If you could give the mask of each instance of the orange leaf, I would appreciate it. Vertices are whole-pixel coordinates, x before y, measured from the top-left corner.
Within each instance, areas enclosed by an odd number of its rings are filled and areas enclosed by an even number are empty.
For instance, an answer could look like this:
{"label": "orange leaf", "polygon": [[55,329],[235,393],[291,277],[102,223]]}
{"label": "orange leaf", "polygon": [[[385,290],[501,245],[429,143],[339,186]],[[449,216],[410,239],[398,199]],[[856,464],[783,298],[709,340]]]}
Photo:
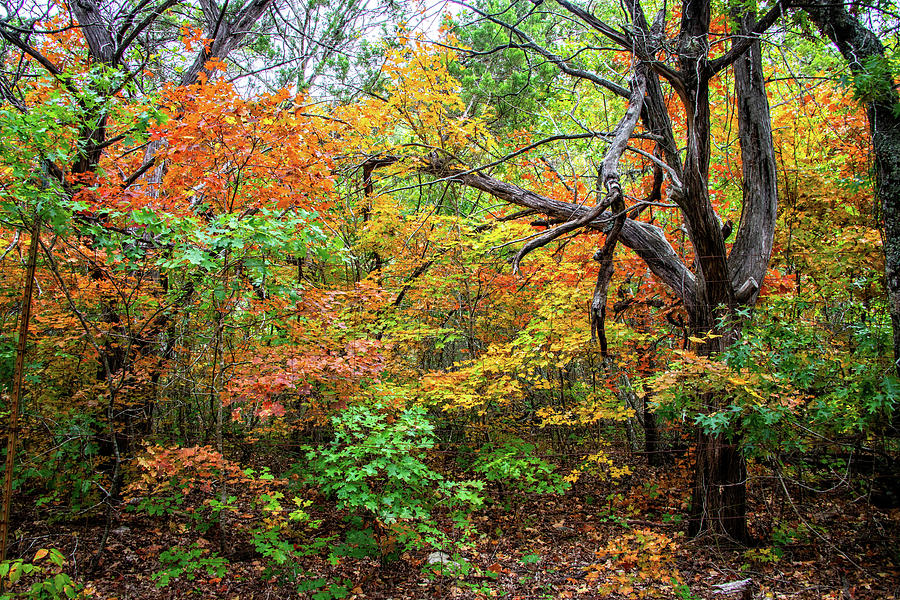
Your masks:
{"label": "orange leaf", "polygon": [[32,562],[35,562],[42,559],[43,558],[48,555],[49,551],[46,549],[41,548],[37,551],[34,558]]}

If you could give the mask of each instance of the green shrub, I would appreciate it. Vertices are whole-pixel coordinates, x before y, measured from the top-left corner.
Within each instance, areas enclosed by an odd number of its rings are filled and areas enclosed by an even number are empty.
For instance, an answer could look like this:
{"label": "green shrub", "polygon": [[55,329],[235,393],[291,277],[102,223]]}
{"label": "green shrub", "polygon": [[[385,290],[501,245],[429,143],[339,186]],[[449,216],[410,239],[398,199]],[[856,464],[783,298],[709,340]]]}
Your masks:
{"label": "green shrub", "polygon": [[190,580],[195,580],[201,572],[211,577],[223,577],[227,569],[228,563],[227,559],[200,547],[196,543],[187,548],[173,547],[160,554],[160,561],[165,568],[151,575],[151,579],[156,582],[157,587],[165,587],[174,579],[182,576]]}
{"label": "green shrub", "polygon": [[477,457],[472,465],[472,469],[489,481],[513,488],[519,491],[542,494],[558,494],[564,492],[572,485],[556,472],[553,465],[534,455],[535,446],[520,439],[514,439],[501,444],[485,444],[480,450]]}
{"label": "green shrub", "polygon": [[336,499],[338,506],[374,525],[384,539],[379,545],[383,555],[390,551],[413,547],[439,546],[447,541],[445,534],[432,522],[435,511],[444,508],[452,512],[459,527],[465,523],[465,511],[481,505],[482,499],[479,494],[484,484],[475,481],[451,482],[423,462],[424,455],[436,445],[434,428],[423,408],[417,406],[396,411],[378,403],[370,406],[360,405],[351,406],[332,418],[335,439],[322,449],[305,448],[311,471],[308,479],[321,487],[322,491]]}
{"label": "green shrub", "polygon": [[25,597],[37,600],[54,600],[77,597],[83,591],[83,586],[77,584],[63,570],[65,559],[58,549],[40,549],[36,553],[32,561],[28,562],[22,559],[8,560],[0,563],[0,596],[0,600],[7,600],[18,597]]}

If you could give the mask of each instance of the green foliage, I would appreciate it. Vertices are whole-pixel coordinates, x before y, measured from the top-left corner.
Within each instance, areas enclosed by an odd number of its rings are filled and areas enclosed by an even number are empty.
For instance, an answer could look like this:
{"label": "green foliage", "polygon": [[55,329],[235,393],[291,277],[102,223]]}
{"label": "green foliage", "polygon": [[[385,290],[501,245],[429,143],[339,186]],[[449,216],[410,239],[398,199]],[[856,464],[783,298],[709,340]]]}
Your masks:
{"label": "green foliage", "polygon": [[[264,575],[268,578],[275,577],[282,582],[292,584],[302,580],[305,573],[300,561],[304,557],[319,554],[332,544],[334,536],[308,536],[309,533],[319,528],[321,522],[312,519],[306,509],[311,505],[311,501],[293,497],[293,503],[296,508],[288,513],[281,503],[285,496],[280,491],[269,494],[262,494],[257,500],[257,509],[267,516],[260,524],[252,528],[250,532],[252,544],[258,553],[265,558],[267,565]],[[298,532],[305,541],[301,543],[296,542]],[[266,477],[265,471],[259,478]]]}
{"label": "green foliage", "polygon": [[351,580],[343,580],[339,583],[335,583],[323,578],[315,578],[304,582],[299,585],[297,589],[298,593],[312,592],[309,597],[313,600],[336,600],[348,597],[352,585]]}
{"label": "green foliage", "polygon": [[676,577],[672,577],[669,582],[675,595],[681,600],[698,600],[698,597],[693,595],[691,591],[690,586],[683,582],[680,582]]}
{"label": "green foliage", "polygon": [[[845,76],[841,82],[852,87],[855,98],[860,102],[865,103],[892,104],[897,105],[897,94],[893,84],[895,75],[899,70],[896,64],[891,64],[890,58],[880,55],[872,55],[863,59],[859,68],[854,70],[851,76]],[[894,109],[900,111],[900,107]]]}
{"label": "green foliage", "polygon": [[802,524],[794,526],[782,523],[778,525],[772,530],[770,546],[751,549],[743,553],[744,558],[750,562],[759,565],[771,564],[776,563],[783,559],[788,551],[789,546],[796,544],[805,544],[809,542],[817,528],[808,524]]}
{"label": "green foliage", "polygon": [[22,112],[8,104],[0,108],[0,128],[4,133],[0,142],[0,163],[9,174],[0,193],[0,215],[7,223],[20,224],[19,214],[29,214],[30,210],[19,212],[19,207],[23,201],[30,203],[44,203],[48,198],[44,189],[49,182],[44,159],[64,164],[74,156],[75,146],[71,143],[75,133],[76,117],[71,106],[58,88],[51,88],[44,102]]}
{"label": "green foliage", "polygon": [[486,480],[508,486],[521,492],[544,494],[559,494],[564,492],[572,485],[556,473],[553,465],[534,455],[535,446],[520,439],[513,439],[502,444],[486,444],[480,450],[471,468]]}
{"label": "green foliage", "polygon": [[[36,552],[33,560],[29,562],[22,559],[8,560],[0,564],[0,596],[0,600],[7,600],[19,597],[25,597],[35,600],[54,600],[77,597],[83,588],[80,584],[75,583],[70,576],[62,571],[66,561],[58,549],[41,549]],[[21,589],[24,582],[28,591],[16,592],[17,588]]]}
{"label": "green foliage", "polygon": [[167,495],[159,495],[141,498],[135,507],[128,509],[143,512],[152,517],[174,514],[184,504],[184,494],[177,490],[174,486]]}
{"label": "green foliage", "polygon": [[[727,348],[716,361],[686,353],[666,371],[651,378],[650,383],[656,392],[656,411],[665,418],[674,419],[687,416],[705,432],[730,436],[740,433],[744,452],[750,456],[765,456],[777,451],[804,449],[807,438],[805,434],[835,436],[877,431],[889,422],[900,401],[900,386],[884,358],[890,355],[890,326],[887,319],[873,319],[864,307],[849,302],[841,309],[842,321],[787,317],[812,307],[791,299],[771,301],[768,307],[758,309],[742,329],[741,337]],[[716,410],[706,410],[711,398],[719,400]]]}
{"label": "green foliage", "polygon": [[[454,553],[435,562],[423,566],[422,571],[425,576],[432,580],[445,577],[449,577],[457,579],[463,579],[474,570],[474,565],[458,553]],[[488,573],[494,574],[489,571]]]}
{"label": "green foliage", "polygon": [[417,406],[393,411],[383,404],[377,403],[371,406],[360,404],[349,407],[333,418],[334,440],[326,447],[306,450],[311,472],[309,479],[338,500],[338,506],[353,515],[363,516],[396,535],[396,541],[403,547],[432,546],[439,545],[445,535],[432,522],[435,511],[443,507],[454,510],[460,525],[464,520],[464,510],[479,506],[482,502],[479,492],[483,484],[474,481],[450,482],[419,459],[436,444],[434,428],[423,408]]}
{"label": "green foliage", "polygon": [[[365,527],[364,521],[359,517],[350,517],[348,521],[352,527],[345,533],[343,541],[334,545],[328,557],[330,563],[336,565],[344,558],[351,558],[360,559],[375,556],[392,554],[390,551],[382,551],[374,530],[370,527]],[[395,556],[385,556],[389,559]]]}
{"label": "green foliage", "polygon": [[200,547],[196,543],[187,548],[173,547],[160,554],[160,562],[166,568],[151,575],[151,579],[156,582],[157,587],[166,587],[175,578],[184,577],[191,581],[195,580],[200,574],[204,573],[210,577],[223,577],[228,567],[228,561],[216,553]]}
{"label": "green foliage", "polygon": [[634,509],[632,505],[625,505],[626,499],[624,495],[620,493],[611,493],[605,497],[606,502],[604,506],[599,507],[597,512],[600,522],[611,523],[623,528],[629,528],[628,521],[628,517],[634,513]]}
{"label": "green foliage", "polygon": [[[513,128],[523,126],[522,119],[529,120],[528,116],[539,109],[540,104],[561,91],[553,86],[559,77],[559,70],[547,61],[533,62],[526,51],[512,47],[503,48],[508,33],[503,27],[488,20],[457,27],[454,31],[461,43],[479,54],[466,61],[464,70],[459,64],[451,66],[462,85],[464,101],[476,114],[484,110],[496,111],[497,125]],[[474,3],[479,9],[491,14],[500,20],[520,27],[546,47],[551,47],[560,36],[560,31],[564,25],[552,21],[549,13],[542,13],[529,19],[525,18],[530,6],[525,3],[514,3],[508,6],[494,0],[484,0]]]}
{"label": "green foliage", "polygon": [[754,316],[740,340],[729,348],[723,357],[732,369],[754,374],[770,374],[773,379],[759,393],[772,392],[779,383],[783,390],[789,384],[802,396],[797,403],[783,403],[779,406],[761,405],[749,413],[744,427],[753,433],[762,443],[768,441],[764,429],[788,419],[802,418],[824,433],[844,434],[876,429],[888,420],[900,401],[900,388],[885,359],[890,354],[891,334],[888,319],[874,318],[864,306],[850,302],[841,308],[842,320],[827,322],[830,332],[814,321],[784,319],[779,316],[794,308],[794,301],[773,302],[771,309]]}
{"label": "green foliage", "polygon": [[94,433],[100,426],[95,417],[89,414],[73,413],[60,420],[53,433],[54,444],[41,460],[21,463],[14,485],[17,489],[25,488],[37,492],[36,504],[40,506],[53,504],[64,507],[64,516],[79,512],[96,504],[101,495],[106,476],[98,469],[99,447]]}

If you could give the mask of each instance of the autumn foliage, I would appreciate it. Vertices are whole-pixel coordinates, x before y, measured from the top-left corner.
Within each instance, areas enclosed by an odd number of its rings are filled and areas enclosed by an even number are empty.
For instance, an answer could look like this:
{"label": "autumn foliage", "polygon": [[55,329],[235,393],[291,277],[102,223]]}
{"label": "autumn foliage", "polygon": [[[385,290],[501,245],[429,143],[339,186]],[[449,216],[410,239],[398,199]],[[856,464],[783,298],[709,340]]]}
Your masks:
{"label": "autumn foliage", "polygon": [[[93,60],[85,38],[54,16],[39,49],[65,76],[46,72],[34,57],[22,59],[31,75],[17,82],[17,102],[0,105],[0,393],[8,404],[26,250],[32,235],[40,236],[13,507],[20,511],[12,562],[0,565],[0,585],[41,585],[66,571],[61,555],[31,551],[31,525],[101,523],[88,557],[80,547],[67,555],[100,567],[123,548],[114,531],[147,526],[157,533],[141,552],[154,574],[147,588],[203,582],[205,594],[229,594],[227,569],[258,585],[317,598],[361,597],[381,579],[363,571],[401,562],[432,583],[487,598],[519,572],[520,593],[562,545],[575,535],[582,550],[577,572],[550,585],[565,597],[686,597],[712,589],[688,563],[690,542],[681,531],[698,431],[734,441],[749,464],[751,530],[760,545],[735,556],[763,582],[789,554],[802,566],[840,547],[840,527],[811,521],[811,489],[838,507],[852,497],[895,541],[897,517],[882,510],[895,496],[897,437],[888,427],[900,388],[891,374],[880,234],[871,213],[869,138],[864,115],[850,93],[833,81],[806,82],[774,66],[770,88],[780,203],[772,258],[755,307],[746,309],[729,345],[718,354],[701,350],[728,333],[692,328],[687,307],[632,250],[618,246],[606,308],[609,352],[601,352],[588,310],[609,228],[581,229],[533,252],[515,275],[508,264],[523,243],[558,224],[536,210],[522,210],[465,181],[467,175],[493,176],[557,202],[592,205],[597,197],[596,162],[607,137],[571,135],[561,148],[540,141],[554,134],[550,119],[523,112],[514,119],[471,86],[499,67],[444,30],[440,45],[402,27],[378,50],[379,78],[370,92],[335,101],[309,90],[258,91],[229,81],[226,61],[213,57],[195,82],[180,86],[147,69],[131,75]],[[653,134],[639,127],[619,170],[630,218],[655,226],[686,265],[698,260],[673,197],[675,183],[659,174]],[[709,191],[714,208],[737,228],[742,212],[741,164],[732,86],[725,72],[710,83],[713,102]],[[525,89],[514,102],[575,123],[622,117],[602,92],[555,79],[559,94]],[[214,47],[204,31],[183,24],[175,37],[185,53]],[[594,47],[583,51],[622,73],[633,63],[627,53]],[[57,594],[106,595],[102,585],[60,579]],[[672,90],[673,131],[687,135],[689,124]],[[94,163],[86,159],[87,140],[104,131]],[[575,515],[534,516],[558,502]],[[720,14],[712,30],[724,36],[732,25]],[[895,556],[876,565],[896,578]],[[822,584],[834,597],[846,576]],[[521,48],[507,48],[503,59],[514,65]],[[848,552],[881,557],[874,545]]]}

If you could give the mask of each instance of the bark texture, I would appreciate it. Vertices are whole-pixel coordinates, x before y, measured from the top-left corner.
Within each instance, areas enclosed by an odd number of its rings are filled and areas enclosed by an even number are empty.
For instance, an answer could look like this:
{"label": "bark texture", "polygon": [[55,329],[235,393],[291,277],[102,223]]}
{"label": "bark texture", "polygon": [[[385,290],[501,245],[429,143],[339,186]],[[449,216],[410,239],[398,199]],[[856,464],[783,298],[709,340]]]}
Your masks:
{"label": "bark texture", "polygon": [[[736,301],[741,305],[754,305],[772,252],[777,211],[777,186],[776,165],[770,115],[770,107],[765,91],[760,44],[757,40],[734,64],[739,138],[741,144],[743,208],[731,254],[744,260],[729,260],[730,278],[735,287]],[[752,31],[755,24],[752,14],[746,14],[740,20],[740,33]]]}

